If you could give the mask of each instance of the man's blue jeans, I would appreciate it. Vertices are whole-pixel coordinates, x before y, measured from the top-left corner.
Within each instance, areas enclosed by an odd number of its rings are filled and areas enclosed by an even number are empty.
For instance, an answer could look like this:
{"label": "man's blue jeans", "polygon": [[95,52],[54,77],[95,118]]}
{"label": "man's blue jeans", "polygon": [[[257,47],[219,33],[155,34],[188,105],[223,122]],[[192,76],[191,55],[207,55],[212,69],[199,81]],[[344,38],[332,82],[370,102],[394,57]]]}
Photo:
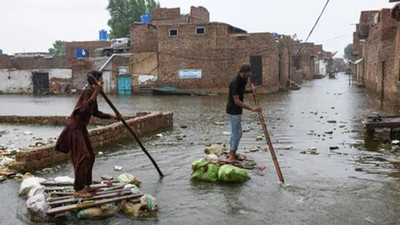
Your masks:
{"label": "man's blue jeans", "polygon": [[232,115],[228,114],[229,119],[231,127],[231,133],[230,146],[230,150],[235,151],[237,151],[240,140],[242,136],[241,117],[241,115]]}

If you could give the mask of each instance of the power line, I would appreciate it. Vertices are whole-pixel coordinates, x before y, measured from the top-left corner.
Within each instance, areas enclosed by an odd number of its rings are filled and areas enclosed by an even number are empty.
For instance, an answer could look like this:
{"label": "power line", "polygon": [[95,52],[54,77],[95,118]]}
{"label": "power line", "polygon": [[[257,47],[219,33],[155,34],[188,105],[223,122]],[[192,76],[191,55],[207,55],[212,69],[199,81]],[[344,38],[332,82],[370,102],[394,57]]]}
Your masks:
{"label": "power line", "polygon": [[338,36],[326,39],[315,41],[313,42],[320,42],[318,43],[324,42],[336,40],[344,38],[346,38],[350,35],[352,34],[350,33],[346,33],[348,34],[345,34]]}
{"label": "power line", "polygon": [[[305,41],[306,43],[313,32],[320,19],[324,12],[330,0],[327,0],[327,1],[317,20],[316,21],[309,34]],[[301,50],[303,46],[304,45],[302,45],[296,54],[300,54],[299,53]]]}

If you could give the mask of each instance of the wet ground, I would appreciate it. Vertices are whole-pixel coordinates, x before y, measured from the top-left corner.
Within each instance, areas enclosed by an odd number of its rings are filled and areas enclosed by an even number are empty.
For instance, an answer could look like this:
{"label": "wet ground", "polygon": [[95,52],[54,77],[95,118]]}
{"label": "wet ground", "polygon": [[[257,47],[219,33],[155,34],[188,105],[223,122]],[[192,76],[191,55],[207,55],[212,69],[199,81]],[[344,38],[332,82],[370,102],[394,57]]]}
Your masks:
{"label": "wet ground", "polygon": [[[245,154],[255,158],[256,162],[267,167],[265,171],[249,171],[252,179],[243,184],[232,185],[213,183],[190,182],[190,162],[203,157],[205,145],[217,142],[229,143],[229,126],[225,113],[226,95],[212,97],[180,96],[146,96],[110,97],[119,110],[126,115],[141,111],[174,111],[174,128],[164,133],[162,137],[153,136],[143,139],[143,143],[166,176],[160,180],[157,172],[138,145],[125,142],[108,147],[103,156],[97,157],[93,171],[95,177],[105,174],[116,176],[122,172],[112,171],[115,165],[121,166],[123,171],[135,174],[143,183],[142,190],[156,197],[160,206],[157,218],[132,220],[121,214],[102,221],[79,221],[80,224],[263,224],[400,224],[400,196],[397,164],[390,163],[379,157],[390,153],[377,151],[380,147],[375,142],[365,147],[362,126],[363,117],[373,112],[385,113],[374,99],[366,96],[365,90],[348,85],[348,77],[340,74],[338,79],[322,79],[304,83],[299,91],[288,92],[259,96],[270,133],[286,184],[280,184],[269,152],[262,151]],[[42,97],[0,95],[1,115],[69,115],[77,97]],[[25,202],[17,196],[20,183],[10,179],[0,184],[0,224],[30,224],[25,215]],[[244,133],[240,146],[240,154],[253,147],[267,148],[265,140],[256,141],[256,137],[263,135],[257,115],[246,111],[243,116],[243,128],[249,128],[249,132]],[[0,138],[0,144],[15,140],[17,133],[23,137],[25,131],[31,131],[33,136],[53,137],[61,131],[62,127],[43,127],[2,125],[0,130],[12,130]],[[62,166],[60,172],[40,175],[46,177],[66,175],[73,176],[72,166],[68,163]],[[108,113],[112,110],[99,98],[99,108]],[[77,220],[71,219],[59,224],[78,224]],[[317,155],[309,154],[308,148],[317,148]],[[247,95],[244,101],[251,102],[253,96]]]}

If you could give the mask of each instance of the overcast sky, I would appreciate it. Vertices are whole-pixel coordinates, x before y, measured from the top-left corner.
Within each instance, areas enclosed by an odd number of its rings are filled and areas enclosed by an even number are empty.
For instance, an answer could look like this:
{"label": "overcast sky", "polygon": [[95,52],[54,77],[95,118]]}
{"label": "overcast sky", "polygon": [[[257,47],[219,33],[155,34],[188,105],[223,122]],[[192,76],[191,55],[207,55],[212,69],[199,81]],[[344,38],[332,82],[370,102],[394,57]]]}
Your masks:
{"label": "overcast sky", "polygon": [[[99,30],[103,29],[110,30],[106,23],[110,17],[106,8],[109,0],[0,0],[0,48],[6,54],[13,54],[19,52],[47,52],[55,40],[72,41],[81,41],[98,40]],[[240,28],[250,32],[274,32],[289,35],[297,34],[298,39],[305,40],[325,4],[326,0],[222,0],[160,0],[161,7],[171,8],[176,7],[181,7],[181,14],[190,13],[190,6],[203,6],[208,9],[211,21],[224,22]],[[325,12],[308,42],[322,43],[326,51],[339,51],[336,57],[342,57],[344,48],[347,44],[352,42],[352,33],[355,28],[354,24],[358,22],[361,10],[377,10],[394,6],[387,0],[330,0]]]}

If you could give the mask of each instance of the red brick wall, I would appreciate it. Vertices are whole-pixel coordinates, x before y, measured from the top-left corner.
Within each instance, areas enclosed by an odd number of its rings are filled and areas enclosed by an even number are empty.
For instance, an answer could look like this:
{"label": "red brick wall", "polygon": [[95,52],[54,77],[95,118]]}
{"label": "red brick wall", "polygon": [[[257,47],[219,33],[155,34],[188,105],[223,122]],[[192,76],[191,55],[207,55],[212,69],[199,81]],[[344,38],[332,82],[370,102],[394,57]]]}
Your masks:
{"label": "red brick wall", "polygon": [[[64,162],[70,158],[69,154],[60,153],[54,149],[55,145],[54,143],[48,145],[31,149],[26,149],[17,153],[16,158],[16,162],[9,167],[18,171],[31,171],[50,166],[59,163]],[[137,117],[126,121],[128,124],[139,137],[147,135],[164,130],[172,128],[173,124],[173,113],[154,113],[138,113]],[[119,141],[131,137],[131,135],[120,121],[100,128],[94,129],[89,131],[89,136],[96,153],[96,148],[118,142]]]}
{"label": "red brick wall", "polygon": [[[263,86],[266,87],[265,91],[275,91],[279,88],[278,71],[278,48],[272,35],[266,33],[254,34],[241,34],[229,35],[227,31],[229,25],[220,23],[210,23],[208,24],[192,24],[168,26],[159,26],[159,49],[160,73],[157,82],[161,84],[166,84],[182,88],[198,88],[202,89],[215,88],[227,88],[230,82],[236,74],[239,67],[242,63],[249,62],[250,55],[262,55],[263,59]],[[178,79],[178,69],[202,69],[202,79]],[[205,35],[195,35],[195,29],[198,25],[206,28]],[[170,28],[178,29],[178,36],[171,37],[167,34]]]}
{"label": "red brick wall", "polygon": [[[380,12],[378,24],[371,23],[370,25],[368,38],[365,45],[365,52],[364,56],[365,64],[365,80],[367,89],[372,91],[379,95],[384,95],[384,99],[395,101],[398,101],[399,94],[397,88],[399,73],[393,65],[397,64],[398,58],[395,54],[397,31],[397,23],[391,18],[389,9],[384,9]],[[383,62],[385,62],[385,74],[383,77]]]}
{"label": "red brick wall", "polygon": [[157,27],[151,24],[147,24],[135,23],[131,25],[130,30],[130,35],[131,51],[132,53],[147,52],[157,52],[158,50],[158,36]]}
{"label": "red brick wall", "polygon": [[11,67],[11,59],[13,58],[12,56],[4,55],[0,55],[0,69],[10,69]]}

